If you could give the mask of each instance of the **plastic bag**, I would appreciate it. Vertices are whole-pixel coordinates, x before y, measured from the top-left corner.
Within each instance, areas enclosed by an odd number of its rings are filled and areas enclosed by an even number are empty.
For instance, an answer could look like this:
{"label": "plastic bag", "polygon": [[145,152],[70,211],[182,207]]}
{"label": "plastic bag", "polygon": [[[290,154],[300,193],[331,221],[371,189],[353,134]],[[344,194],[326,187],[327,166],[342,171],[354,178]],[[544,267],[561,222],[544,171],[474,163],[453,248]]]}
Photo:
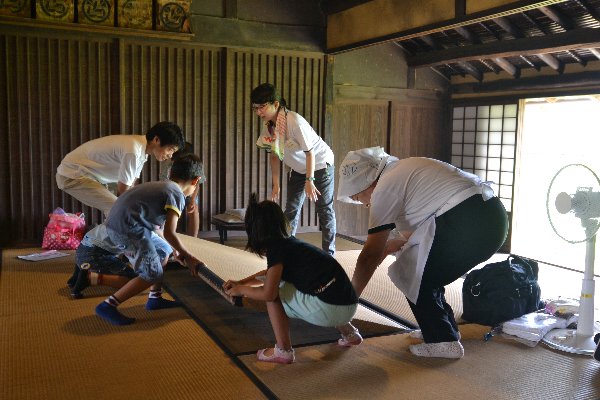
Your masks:
{"label": "plastic bag", "polygon": [[67,213],[60,207],[54,210],[49,216],[50,220],[44,231],[42,246],[43,249],[61,250],[69,250],[76,249],[79,245],[85,233],[85,219],[83,213],[71,214],[73,213]]}
{"label": "plastic bag", "polygon": [[561,329],[566,327],[577,320],[576,315],[568,319],[558,317],[544,313],[529,313],[520,317],[503,323],[502,326],[502,333],[513,336],[514,339],[521,338],[520,342],[528,344],[532,347],[542,340],[547,333],[553,329]]}

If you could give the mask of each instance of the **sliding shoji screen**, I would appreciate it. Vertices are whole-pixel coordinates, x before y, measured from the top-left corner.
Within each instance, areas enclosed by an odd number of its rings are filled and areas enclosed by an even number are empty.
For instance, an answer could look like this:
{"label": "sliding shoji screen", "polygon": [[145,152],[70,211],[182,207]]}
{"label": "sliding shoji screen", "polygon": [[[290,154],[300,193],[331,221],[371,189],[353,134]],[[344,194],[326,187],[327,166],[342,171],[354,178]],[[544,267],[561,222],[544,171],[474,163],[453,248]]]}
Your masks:
{"label": "sliding shoji screen", "polygon": [[451,163],[457,167],[477,175],[484,181],[491,181],[495,192],[500,198],[508,212],[512,212],[512,207],[517,129],[518,104],[513,103],[509,104],[500,104],[473,106],[453,106],[453,113],[452,154]]}

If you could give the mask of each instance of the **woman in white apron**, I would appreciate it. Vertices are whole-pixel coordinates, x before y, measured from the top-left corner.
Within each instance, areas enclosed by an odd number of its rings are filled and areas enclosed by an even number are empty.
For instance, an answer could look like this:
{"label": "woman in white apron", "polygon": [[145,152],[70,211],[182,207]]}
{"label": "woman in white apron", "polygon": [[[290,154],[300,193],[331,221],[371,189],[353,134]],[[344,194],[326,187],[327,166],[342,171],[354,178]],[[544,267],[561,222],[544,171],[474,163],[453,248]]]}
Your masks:
{"label": "woman in white apron", "polygon": [[476,176],[465,172],[449,164],[434,159],[415,157],[400,160],[385,153],[380,146],[349,152],[340,167],[340,181],[338,191],[338,200],[353,203],[361,203],[369,208],[369,228],[366,242],[358,258],[352,282],[359,297],[382,259],[389,254],[396,255],[396,261],[390,266],[388,274],[396,286],[403,292],[420,327],[424,343],[410,346],[410,350],[414,355],[430,357],[461,358],[464,354],[457,325],[450,305],[445,301],[444,287],[493,255],[505,241],[508,229],[508,221],[505,209],[490,187]]}

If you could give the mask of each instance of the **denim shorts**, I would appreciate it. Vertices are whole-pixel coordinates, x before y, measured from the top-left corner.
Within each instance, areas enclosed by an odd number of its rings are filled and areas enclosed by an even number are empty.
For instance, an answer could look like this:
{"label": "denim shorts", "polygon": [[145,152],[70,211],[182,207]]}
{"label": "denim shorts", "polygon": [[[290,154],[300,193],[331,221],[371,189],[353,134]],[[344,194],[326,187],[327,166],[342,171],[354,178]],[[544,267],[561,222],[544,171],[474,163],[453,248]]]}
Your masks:
{"label": "denim shorts", "polygon": [[314,325],[326,327],[335,327],[343,325],[351,321],[356,311],[358,304],[344,305],[335,305],[323,302],[317,296],[306,294],[296,289],[294,285],[288,282],[282,281],[279,288],[279,296],[288,317],[301,319]]}
{"label": "denim shorts", "polygon": [[160,280],[163,275],[163,264],[171,253],[172,249],[168,242],[153,232],[140,238],[131,237],[115,231],[107,227],[106,230],[112,242],[118,247],[123,249],[123,253],[130,261],[139,277],[148,282],[154,282]]}
{"label": "denim shorts", "polygon": [[138,276],[138,275],[129,264],[125,262],[116,255],[106,250],[96,246],[87,246],[82,244],[76,249],[75,257],[76,263],[79,268],[100,274],[113,275],[118,275],[133,279]]}

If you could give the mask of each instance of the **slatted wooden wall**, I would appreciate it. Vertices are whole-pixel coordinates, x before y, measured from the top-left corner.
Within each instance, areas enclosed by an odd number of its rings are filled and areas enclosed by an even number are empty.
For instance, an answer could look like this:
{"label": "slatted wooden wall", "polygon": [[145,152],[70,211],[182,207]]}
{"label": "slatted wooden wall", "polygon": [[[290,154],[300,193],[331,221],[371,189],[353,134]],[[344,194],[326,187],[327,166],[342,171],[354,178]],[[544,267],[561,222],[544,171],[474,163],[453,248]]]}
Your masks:
{"label": "slatted wooden wall", "polygon": [[[270,193],[270,174],[265,153],[257,151],[255,144],[261,125],[258,117],[251,112],[249,95],[252,87],[267,81],[279,86],[291,109],[300,112],[322,135],[324,69],[323,54],[255,51],[202,46],[197,44],[121,39],[98,39],[36,34],[6,34],[0,32],[0,149],[3,167],[0,171],[0,222],[3,228],[0,238],[0,244],[39,243],[50,211],[59,206],[70,212],[85,211],[88,224],[101,223],[101,215],[56,189],[55,172],[64,155],[85,141],[110,134],[144,134],[156,121],[171,120],[183,127],[186,136],[203,160],[208,180],[201,192],[201,230],[211,230],[210,216],[230,208],[244,207],[250,192],[258,192],[263,199]],[[151,159],[143,170],[142,181],[158,179],[159,163]],[[316,215],[308,204],[302,216],[302,226],[316,226]]]}
{"label": "slatted wooden wall", "polygon": [[[195,152],[200,156],[204,164],[207,181],[202,185],[200,195],[201,212],[200,221],[202,230],[210,229],[210,216],[220,212],[220,182],[222,171],[220,164],[220,150],[223,142],[221,124],[222,49],[189,45],[157,44],[119,40],[119,89],[121,109],[120,120],[120,131],[124,133],[145,133],[155,122],[168,120],[174,122],[183,128],[186,140],[193,144]],[[143,181],[155,180],[159,178],[160,164],[153,159],[146,164],[142,177]]]}
{"label": "slatted wooden wall", "polygon": [[[228,80],[226,98],[231,100],[225,107],[230,111],[226,117],[227,121],[226,168],[225,185],[228,189],[226,199],[227,208],[240,208],[245,207],[250,192],[257,192],[260,199],[269,199],[271,194],[271,177],[268,157],[265,151],[259,151],[255,144],[263,125],[260,119],[251,109],[250,93],[258,84],[267,82],[273,84],[279,89],[282,96],[287,102],[290,109],[299,113],[311,124],[318,134],[323,135],[323,111],[324,59],[320,54],[269,53],[235,50],[228,50],[227,60]],[[305,201],[301,219],[301,226],[315,226],[317,222],[313,203]],[[282,168],[280,200],[283,207],[286,197],[286,176]]]}
{"label": "slatted wooden wall", "polygon": [[0,146],[2,153],[2,167],[0,173],[0,196],[2,203],[0,210],[1,231],[0,236],[2,243],[40,240],[49,212],[59,205],[70,211],[82,211],[81,206],[56,188],[55,177],[56,168],[65,153],[82,142],[107,134],[111,119],[111,93],[110,89],[112,57],[108,40],[81,40],[22,35],[0,35]]}

